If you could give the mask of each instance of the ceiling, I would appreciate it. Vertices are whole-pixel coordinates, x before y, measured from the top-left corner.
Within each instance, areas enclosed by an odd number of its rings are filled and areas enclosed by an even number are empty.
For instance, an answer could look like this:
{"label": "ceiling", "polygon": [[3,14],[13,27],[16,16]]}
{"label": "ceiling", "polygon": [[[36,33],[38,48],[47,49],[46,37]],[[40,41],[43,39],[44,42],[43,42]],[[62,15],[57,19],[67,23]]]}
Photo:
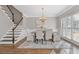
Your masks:
{"label": "ceiling", "polygon": [[44,15],[47,17],[55,17],[60,13],[66,9],[70,7],[70,5],[14,5],[14,7],[21,11],[24,15],[31,17],[40,17],[42,15],[42,11],[41,8],[44,8]]}

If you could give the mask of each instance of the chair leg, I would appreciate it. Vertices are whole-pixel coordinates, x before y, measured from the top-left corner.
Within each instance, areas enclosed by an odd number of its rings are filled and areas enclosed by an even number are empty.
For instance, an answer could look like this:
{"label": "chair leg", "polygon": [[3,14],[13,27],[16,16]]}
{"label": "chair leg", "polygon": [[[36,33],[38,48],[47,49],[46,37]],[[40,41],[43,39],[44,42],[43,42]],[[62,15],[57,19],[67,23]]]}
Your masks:
{"label": "chair leg", "polygon": [[34,40],[34,44],[36,42],[35,38]]}
{"label": "chair leg", "polygon": [[54,42],[53,37],[52,39],[53,44]]}
{"label": "chair leg", "polygon": [[46,39],[45,41],[46,45],[48,41]]}
{"label": "chair leg", "polygon": [[52,42],[51,43],[52,45]]}
{"label": "chair leg", "polygon": [[53,38],[51,41],[51,44],[54,43]]}
{"label": "chair leg", "polygon": [[38,44],[38,40],[37,38],[35,42]]}
{"label": "chair leg", "polygon": [[43,45],[43,39],[41,39],[42,43]]}

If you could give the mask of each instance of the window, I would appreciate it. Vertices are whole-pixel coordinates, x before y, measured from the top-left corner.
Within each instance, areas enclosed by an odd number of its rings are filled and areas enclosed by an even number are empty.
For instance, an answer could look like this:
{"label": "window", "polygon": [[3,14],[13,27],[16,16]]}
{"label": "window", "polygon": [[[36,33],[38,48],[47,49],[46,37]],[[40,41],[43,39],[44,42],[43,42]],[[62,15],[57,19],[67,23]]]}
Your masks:
{"label": "window", "polygon": [[74,15],[62,18],[61,20],[62,22],[61,21],[62,25],[62,34],[63,36],[73,40],[79,42],[79,14],[76,14]]}
{"label": "window", "polygon": [[73,14],[73,28],[72,26],[73,30],[73,40],[77,41],[78,43],[79,41],[79,14],[75,14],[74,16]]}
{"label": "window", "polygon": [[66,17],[62,19],[62,31],[63,33],[62,32],[63,36],[64,36],[70,39],[71,39],[71,17]]}

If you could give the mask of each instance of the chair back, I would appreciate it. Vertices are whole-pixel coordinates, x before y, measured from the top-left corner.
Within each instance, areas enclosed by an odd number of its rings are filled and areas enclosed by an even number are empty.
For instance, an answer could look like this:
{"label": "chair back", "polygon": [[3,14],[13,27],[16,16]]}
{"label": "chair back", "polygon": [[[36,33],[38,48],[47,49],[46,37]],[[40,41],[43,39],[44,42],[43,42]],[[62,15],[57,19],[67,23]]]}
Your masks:
{"label": "chair back", "polygon": [[46,31],[46,40],[52,39],[52,35],[53,33],[51,29],[50,29]]}
{"label": "chair back", "polygon": [[43,39],[44,34],[43,33],[41,30],[37,30],[36,33],[36,39]]}
{"label": "chair back", "polygon": [[27,41],[33,41],[34,39],[33,40],[33,36],[32,32],[29,32],[27,35]]}

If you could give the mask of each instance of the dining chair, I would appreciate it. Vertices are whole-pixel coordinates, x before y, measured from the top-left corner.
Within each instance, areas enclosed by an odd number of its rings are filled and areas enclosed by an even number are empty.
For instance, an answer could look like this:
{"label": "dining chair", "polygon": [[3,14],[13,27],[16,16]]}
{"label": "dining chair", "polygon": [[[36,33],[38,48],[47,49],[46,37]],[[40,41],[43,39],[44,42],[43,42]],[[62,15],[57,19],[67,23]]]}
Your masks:
{"label": "dining chair", "polygon": [[33,42],[33,34],[31,32],[27,34],[27,41],[29,41]]}
{"label": "dining chair", "polygon": [[37,30],[36,33],[36,40],[37,42],[42,41],[42,45],[43,44],[44,36],[43,38],[44,34],[41,30]]}
{"label": "dining chair", "polygon": [[46,38],[47,43],[49,41],[54,42],[54,36],[52,30],[47,30],[46,32],[46,37],[45,35]]}

